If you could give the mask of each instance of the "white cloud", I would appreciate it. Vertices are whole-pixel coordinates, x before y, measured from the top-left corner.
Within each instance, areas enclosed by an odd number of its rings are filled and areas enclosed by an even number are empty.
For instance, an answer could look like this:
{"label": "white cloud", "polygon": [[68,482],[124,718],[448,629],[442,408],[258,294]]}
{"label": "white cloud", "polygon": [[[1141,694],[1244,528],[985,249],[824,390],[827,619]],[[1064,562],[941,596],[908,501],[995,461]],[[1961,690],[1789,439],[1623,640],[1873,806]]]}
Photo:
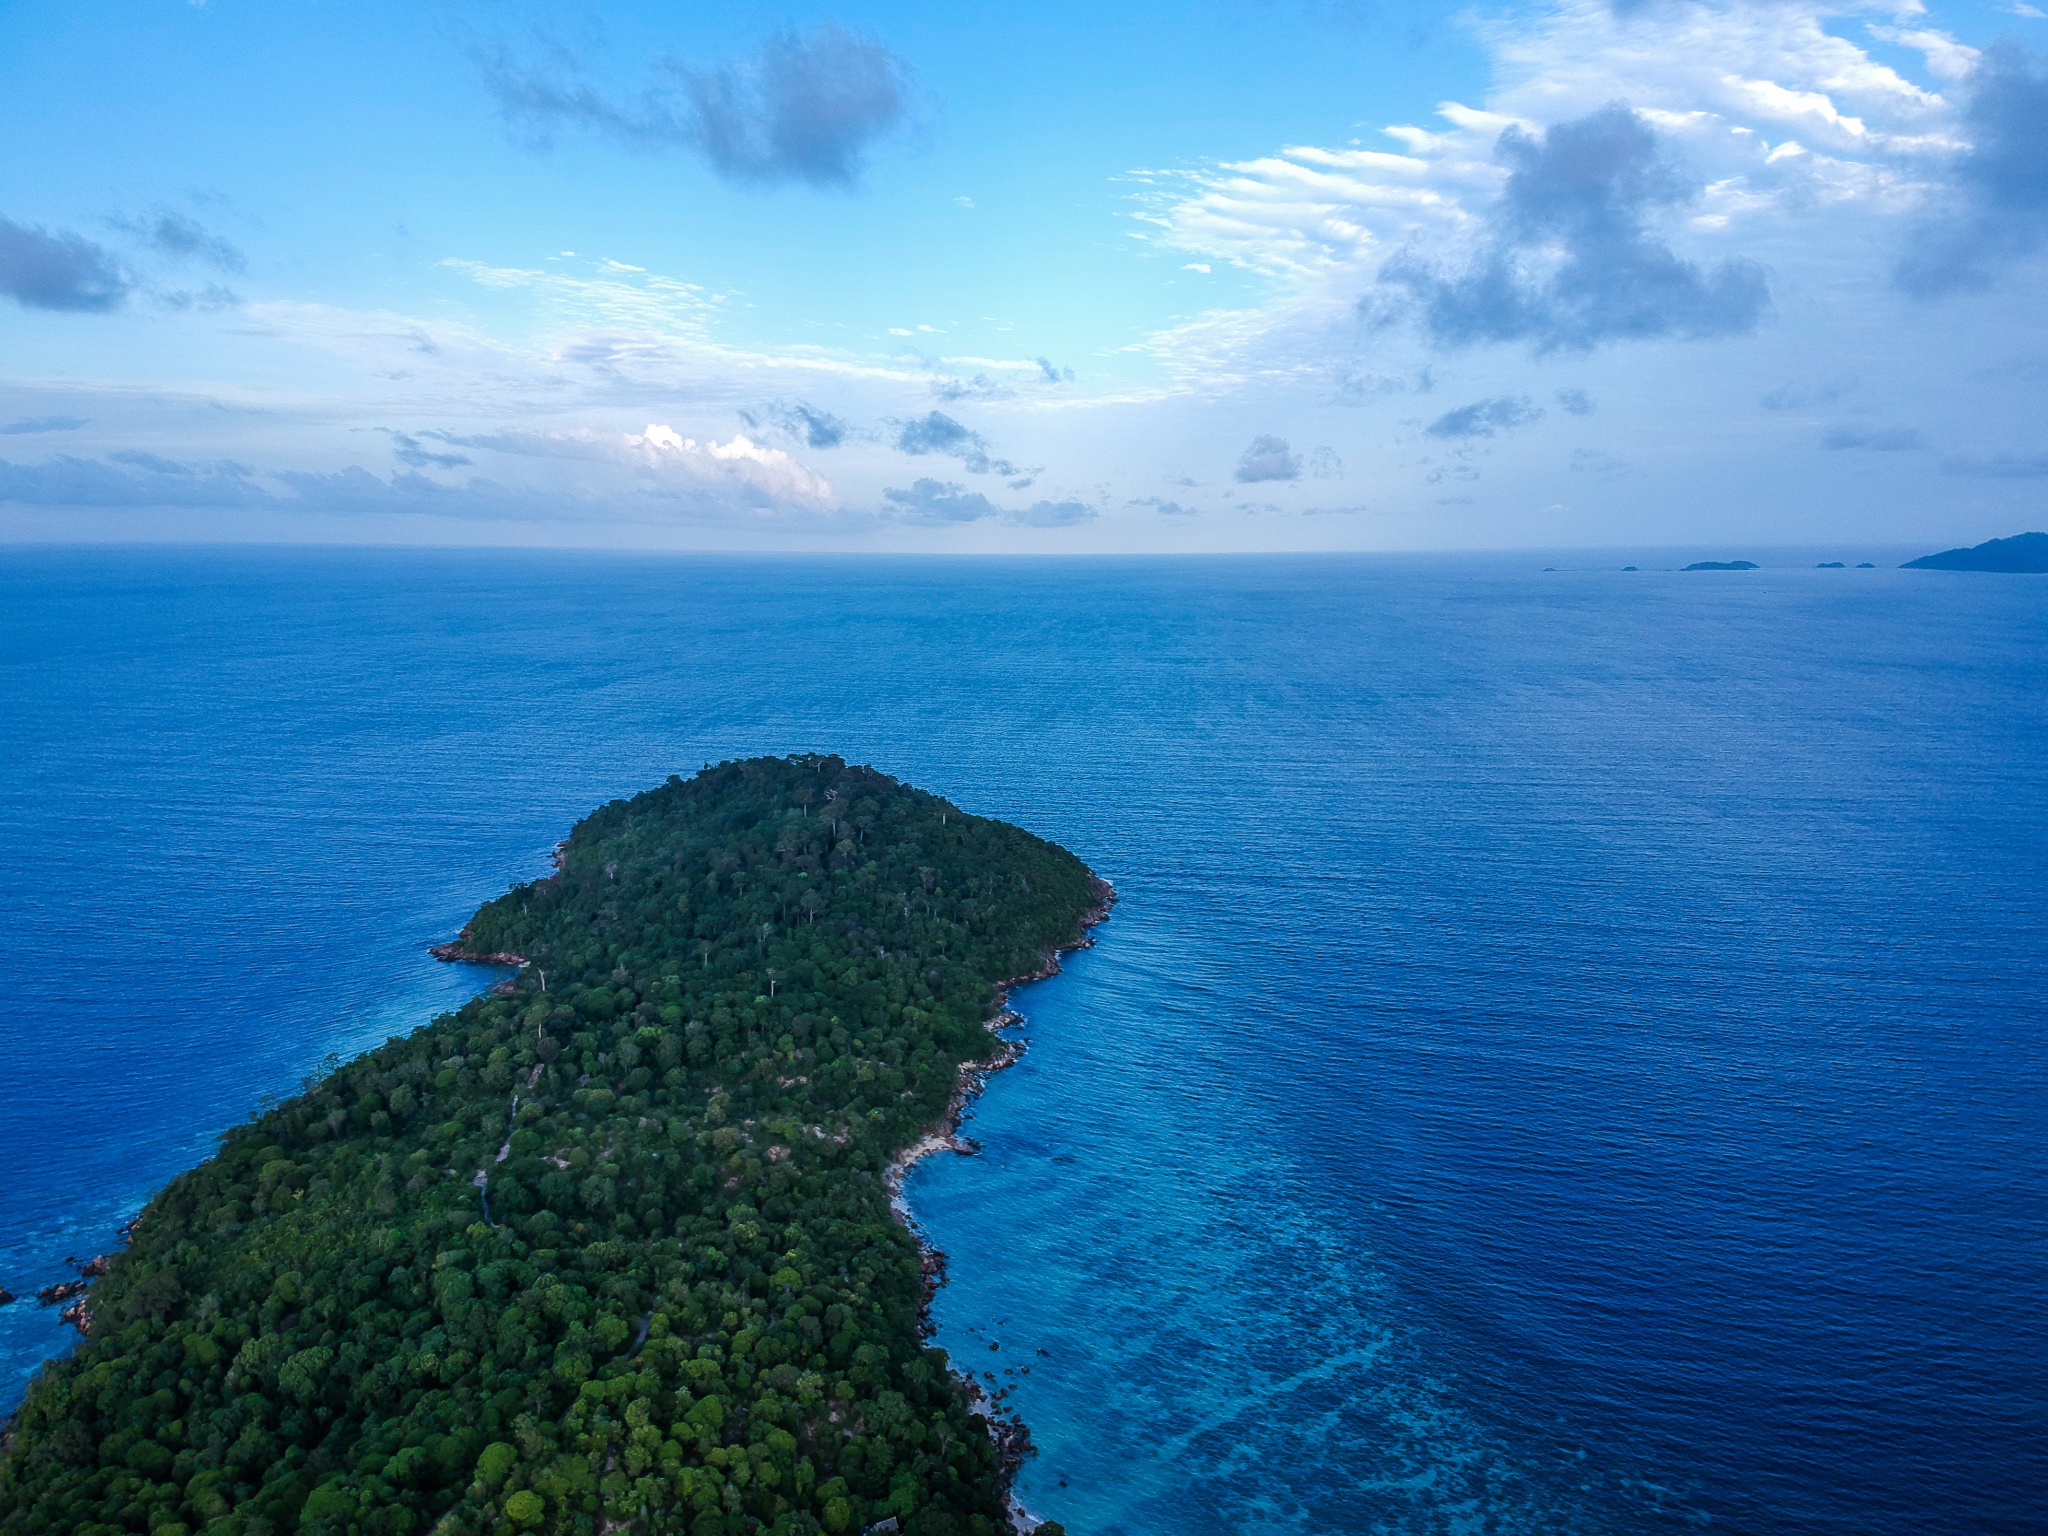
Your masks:
{"label": "white cloud", "polygon": [[[1479,25],[1495,57],[1499,87],[1481,106],[1443,102],[1437,126],[1390,125],[1383,134],[1401,152],[1294,145],[1273,154],[1184,173],[1139,172],[1138,238],[1205,264],[1222,261],[1269,279],[1269,294],[1252,309],[1213,312],[1153,336],[1146,345],[1196,390],[1302,373],[1312,356],[1358,345],[1351,308],[1397,251],[1452,264],[1471,250],[1505,178],[1494,147],[1510,126],[1531,134],[1623,101],[1654,127],[1696,179],[1697,196],[1662,231],[1685,258],[1710,264],[1728,255],[1881,269],[1886,258],[1868,223],[1912,212],[1930,193],[1941,156],[1959,145],[1957,107],[1826,28],[1837,10],[1760,0],[1713,6],[1682,0],[1620,16],[1606,0],[1564,0],[1537,21],[1503,19]],[[1872,35],[1919,50],[1939,81],[1966,74],[1976,54],[1941,31],[1877,24]]]}
{"label": "white cloud", "polygon": [[759,446],[741,433],[723,444],[711,440],[701,445],[664,425],[650,424],[644,433],[626,438],[626,449],[660,477],[677,476],[703,484],[740,488],[776,502],[823,510],[835,509],[839,501],[829,482],[781,450]]}
{"label": "white cloud", "polygon": [[1901,29],[1873,24],[1868,30],[1874,37],[1912,48],[1922,53],[1932,74],[1945,82],[1954,83],[1965,80],[1982,58],[1981,50],[1963,44],[1948,34],[1934,29]]}
{"label": "white cloud", "polygon": [[723,298],[695,284],[650,273],[646,269],[606,259],[593,263],[595,276],[577,276],[566,272],[500,267],[461,258],[447,258],[440,265],[464,275],[483,289],[527,294],[546,305],[549,319],[610,327],[626,327],[656,335],[694,339],[704,338]]}

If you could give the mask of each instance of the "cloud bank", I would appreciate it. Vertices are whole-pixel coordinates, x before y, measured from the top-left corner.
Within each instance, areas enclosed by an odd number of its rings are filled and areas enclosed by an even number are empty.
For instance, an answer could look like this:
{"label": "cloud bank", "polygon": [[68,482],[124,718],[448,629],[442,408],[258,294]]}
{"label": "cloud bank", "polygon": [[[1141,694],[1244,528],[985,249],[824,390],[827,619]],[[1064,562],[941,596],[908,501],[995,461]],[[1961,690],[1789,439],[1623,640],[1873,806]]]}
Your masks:
{"label": "cloud bank", "polygon": [[1094,519],[1098,514],[1094,506],[1076,499],[1056,501],[1041,500],[1021,509],[1004,510],[985,496],[955,483],[920,477],[907,489],[888,487],[882,492],[886,513],[895,521],[914,524],[939,525],[998,520],[1008,525],[1045,528],[1069,526]]}
{"label": "cloud bank", "polygon": [[1917,230],[1895,276],[1900,287],[1917,298],[1988,288],[2003,265],[2035,253],[2048,238],[2048,77],[2038,60],[2007,40],[1988,49],[1970,75],[1963,124],[1970,145],[1954,157],[1946,190]]}

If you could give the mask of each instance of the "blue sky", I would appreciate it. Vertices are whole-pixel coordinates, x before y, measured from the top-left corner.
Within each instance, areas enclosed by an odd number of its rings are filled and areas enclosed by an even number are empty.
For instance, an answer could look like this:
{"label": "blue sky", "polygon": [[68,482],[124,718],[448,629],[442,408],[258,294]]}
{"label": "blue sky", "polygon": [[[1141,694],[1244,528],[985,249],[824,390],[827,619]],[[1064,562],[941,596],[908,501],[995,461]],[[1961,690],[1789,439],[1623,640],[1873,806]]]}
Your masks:
{"label": "blue sky", "polygon": [[0,11],[0,124],[18,149],[0,176],[0,538],[328,540],[772,549],[1183,550],[1965,542],[2048,524],[2048,23],[2033,8],[1585,1],[1504,8],[1306,3],[779,10],[517,4],[406,6],[158,0],[85,9],[32,1]]}

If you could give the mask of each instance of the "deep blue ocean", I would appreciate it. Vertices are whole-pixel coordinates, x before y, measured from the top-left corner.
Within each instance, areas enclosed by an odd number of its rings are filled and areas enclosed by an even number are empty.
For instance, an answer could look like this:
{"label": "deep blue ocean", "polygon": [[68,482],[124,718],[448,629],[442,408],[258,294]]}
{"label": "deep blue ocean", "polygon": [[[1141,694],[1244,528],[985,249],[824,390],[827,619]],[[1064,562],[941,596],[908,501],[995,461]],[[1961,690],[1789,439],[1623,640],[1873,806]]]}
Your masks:
{"label": "deep blue ocean", "polygon": [[0,550],[0,1083],[0,1285],[0,1408],[70,1335],[32,1298],[267,1096],[456,1002],[492,977],[427,958],[480,901],[544,870],[547,850],[592,805],[731,755],[836,750],[1067,844],[1118,886],[1117,914],[1057,978],[1018,993],[1029,1053],[993,1082],[967,1127],[983,1152],[921,1164],[908,1195],[951,1267],[936,1318],[955,1357],[1009,1388],[1039,1447],[1018,1491],[1079,1536],[1363,1532],[1978,1536],[2048,1527],[2048,578],[1810,567],[1871,552],[1788,552],[1759,572],[1676,574],[1672,555],[1057,560],[711,559],[512,553]]}

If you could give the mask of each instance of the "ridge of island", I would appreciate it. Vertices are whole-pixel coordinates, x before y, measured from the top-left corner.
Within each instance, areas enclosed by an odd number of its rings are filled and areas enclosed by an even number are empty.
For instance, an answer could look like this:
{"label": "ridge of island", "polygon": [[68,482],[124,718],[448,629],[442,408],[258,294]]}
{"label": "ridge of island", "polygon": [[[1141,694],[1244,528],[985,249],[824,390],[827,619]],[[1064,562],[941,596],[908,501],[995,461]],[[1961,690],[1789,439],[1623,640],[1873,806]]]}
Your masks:
{"label": "ridge of island", "polygon": [[891,1212],[891,1174],[912,1150],[951,1135],[964,1094],[1017,1048],[992,1036],[1009,984],[1049,972],[1106,914],[1114,894],[1068,851],[834,756],[728,762],[593,811],[559,848],[555,872],[483,905],[446,955],[520,964],[518,974],[407,1036],[389,1041],[223,1135],[218,1153],[155,1196],[82,1304],[83,1343],[35,1379],[0,1448],[0,1527],[14,1536],[527,1536],[806,1536],[884,1528],[916,1536],[996,1536],[1020,1523],[1008,1491],[1023,1441],[927,1341],[938,1261]]}
{"label": "ridge of island", "polygon": [[1921,557],[1905,563],[1901,569],[1920,569],[2035,574],[2048,572],[2048,532],[2026,532],[2009,537],[1992,539],[1973,547],[1958,548]]}

